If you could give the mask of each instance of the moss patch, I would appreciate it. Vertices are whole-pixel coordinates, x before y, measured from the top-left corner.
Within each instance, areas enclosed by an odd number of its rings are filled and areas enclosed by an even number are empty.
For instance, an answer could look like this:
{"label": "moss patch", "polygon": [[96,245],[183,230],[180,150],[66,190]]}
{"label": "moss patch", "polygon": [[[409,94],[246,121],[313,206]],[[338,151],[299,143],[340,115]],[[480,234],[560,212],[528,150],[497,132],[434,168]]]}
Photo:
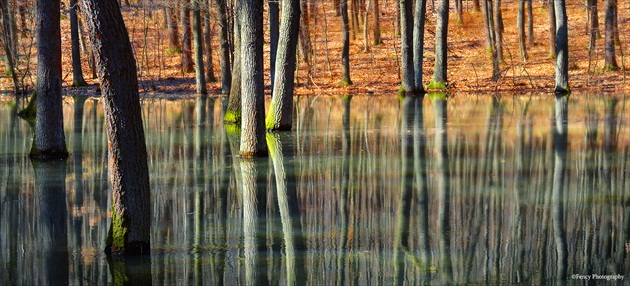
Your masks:
{"label": "moss patch", "polygon": [[125,247],[126,243],[126,238],[128,230],[125,224],[124,217],[117,212],[115,208],[112,208],[112,219],[106,245],[111,251],[113,253],[119,253],[124,252]]}
{"label": "moss patch", "polygon": [[240,135],[241,131],[240,126],[236,124],[225,124],[224,127],[228,135]]}
{"label": "moss patch", "polygon": [[227,123],[231,124],[240,125],[241,117],[241,111],[227,110],[224,116],[224,122]]}
{"label": "moss patch", "polygon": [[443,81],[438,81],[432,80],[427,87],[428,90],[442,90],[447,89],[448,85],[447,82]]}
{"label": "moss patch", "polygon": [[348,86],[353,84],[352,80],[349,78],[344,78],[343,80],[342,78],[341,84],[344,86]]}

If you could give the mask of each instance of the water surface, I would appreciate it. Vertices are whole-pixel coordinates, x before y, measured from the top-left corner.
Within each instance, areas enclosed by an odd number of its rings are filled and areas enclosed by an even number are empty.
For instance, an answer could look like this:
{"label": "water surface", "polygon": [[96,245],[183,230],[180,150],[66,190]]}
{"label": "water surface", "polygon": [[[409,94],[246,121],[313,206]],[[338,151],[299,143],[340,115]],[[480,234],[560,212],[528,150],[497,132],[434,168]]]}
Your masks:
{"label": "water surface", "polygon": [[579,275],[625,275],[629,280],[630,220],[629,123],[626,98],[604,95],[561,97],[550,95],[501,98],[435,95],[420,97],[302,97],[297,101],[293,132],[266,135],[271,157],[245,161],[238,157],[238,136],[226,133],[220,115],[225,102],[215,98],[178,100],[146,99],[142,101],[152,189],[152,256],[109,263],[102,252],[111,216],[103,112],[98,98],[64,98],[65,131],[71,156],[66,162],[32,163],[27,157],[33,135],[27,124],[15,116],[15,102],[0,102],[0,285],[67,284],[111,284],[126,279],[131,284],[252,284],[438,284],[461,283],[490,284],[524,283],[537,285],[574,279]]}

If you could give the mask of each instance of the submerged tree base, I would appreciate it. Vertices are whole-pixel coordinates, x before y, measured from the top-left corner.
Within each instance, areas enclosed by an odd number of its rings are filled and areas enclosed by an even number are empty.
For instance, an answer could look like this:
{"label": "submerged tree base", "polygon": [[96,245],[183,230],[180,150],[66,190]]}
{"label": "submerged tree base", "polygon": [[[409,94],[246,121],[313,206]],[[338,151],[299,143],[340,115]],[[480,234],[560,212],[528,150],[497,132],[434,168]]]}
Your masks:
{"label": "submerged tree base", "polygon": [[557,95],[567,95],[571,93],[569,86],[562,87],[560,86],[556,86],[554,92]]}
{"label": "submerged tree base", "polygon": [[36,160],[54,160],[65,159],[69,157],[69,153],[65,150],[40,150],[38,149],[34,146],[32,146],[29,155],[30,158]]}
{"label": "submerged tree base", "polygon": [[448,88],[448,83],[445,81],[438,81],[432,80],[427,87],[427,90],[444,90]]}

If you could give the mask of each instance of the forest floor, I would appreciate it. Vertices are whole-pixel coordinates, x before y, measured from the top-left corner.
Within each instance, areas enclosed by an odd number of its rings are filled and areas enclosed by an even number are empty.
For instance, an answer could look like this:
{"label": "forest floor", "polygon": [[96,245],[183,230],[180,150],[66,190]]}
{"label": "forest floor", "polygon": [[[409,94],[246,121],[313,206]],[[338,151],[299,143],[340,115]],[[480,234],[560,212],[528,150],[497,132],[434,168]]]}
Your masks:
{"label": "forest floor", "polygon": [[[491,55],[486,48],[482,13],[472,11],[472,2],[464,2],[463,23],[457,23],[457,15],[451,6],[448,36],[448,79],[451,93],[475,94],[480,93],[551,93],[554,87],[555,59],[549,56],[548,12],[545,4],[534,0],[533,9],[534,44],[527,47],[529,58],[524,62],[520,60],[516,21],[518,2],[512,0],[501,3],[504,22],[504,63],[500,66],[502,74],[498,82],[491,81],[492,71]],[[368,21],[368,46],[366,51],[362,24],[351,32],[350,72],[353,85],[347,86],[341,85],[341,21],[329,4],[312,5],[310,28],[313,50],[309,73],[305,62],[299,62],[296,95],[396,95],[400,82],[400,37],[395,35],[395,0],[382,0],[381,5],[381,44],[372,46],[372,15]],[[194,73],[182,73],[180,69],[181,54],[167,54],[166,49],[166,30],[164,26],[164,15],[161,9],[139,6],[123,7],[123,14],[136,55],[141,92],[146,92],[148,96],[185,97],[195,95]],[[630,36],[625,31],[630,18],[630,3],[619,3],[619,22],[621,46],[617,46],[617,61],[621,68],[617,71],[603,71],[604,38],[596,40],[596,48],[589,60],[588,35],[585,28],[586,16],[582,1],[568,0],[567,7],[569,26],[569,78],[572,91],[580,93],[602,92],[623,93],[629,89],[624,68],[630,64],[619,50],[626,52],[630,44]],[[95,94],[97,83],[89,66],[86,53],[82,55],[84,75],[91,87],[72,88],[72,70],[71,66],[69,22],[65,17],[62,21],[63,83],[68,94]],[[424,80],[426,85],[431,79],[434,62],[435,15],[432,11],[431,1],[428,1],[425,40]],[[33,39],[21,39],[22,50],[29,51],[30,60],[22,65],[27,66],[30,71],[23,83],[32,88],[35,82],[36,60],[34,48],[26,48],[28,44],[35,44]],[[267,96],[271,93],[269,78],[269,44],[265,42],[265,80]],[[220,77],[216,37],[213,40],[213,68],[216,78]],[[0,90],[12,90],[12,85],[9,77],[3,75],[0,81]],[[220,93],[220,81],[208,83],[209,93],[216,95]],[[599,6],[600,31],[603,36],[604,24],[603,1]],[[215,24],[213,30],[215,36],[217,29]]]}

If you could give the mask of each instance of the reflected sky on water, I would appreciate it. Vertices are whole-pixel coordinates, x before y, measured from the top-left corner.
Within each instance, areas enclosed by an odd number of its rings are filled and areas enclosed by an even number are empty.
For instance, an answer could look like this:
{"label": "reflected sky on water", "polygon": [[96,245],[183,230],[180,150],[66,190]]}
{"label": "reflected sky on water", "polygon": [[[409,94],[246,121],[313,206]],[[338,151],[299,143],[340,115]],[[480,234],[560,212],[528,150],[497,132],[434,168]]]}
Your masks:
{"label": "reflected sky on water", "polygon": [[465,96],[446,97],[442,94],[429,94],[423,97],[300,97],[296,103],[293,132],[266,134],[271,157],[247,160],[237,157],[239,135],[223,128],[221,116],[226,100],[212,98],[180,100],[146,99],[142,101],[152,189],[152,256],[109,261],[102,253],[111,215],[103,111],[96,98],[64,98],[65,131],[71,155],[67,161],[36,163],[28,159],[32,135],[27,123],[15,116],[16,102],[0,102],[0,285],[64,284],[85,285],[118,283],[168,285],[355,284],[545,284],[575,279],[580,275],[621,275],[630,280],[630,228],[629,105],[624,97],[579,95],[569,98],[550,95],[515,97]]}

